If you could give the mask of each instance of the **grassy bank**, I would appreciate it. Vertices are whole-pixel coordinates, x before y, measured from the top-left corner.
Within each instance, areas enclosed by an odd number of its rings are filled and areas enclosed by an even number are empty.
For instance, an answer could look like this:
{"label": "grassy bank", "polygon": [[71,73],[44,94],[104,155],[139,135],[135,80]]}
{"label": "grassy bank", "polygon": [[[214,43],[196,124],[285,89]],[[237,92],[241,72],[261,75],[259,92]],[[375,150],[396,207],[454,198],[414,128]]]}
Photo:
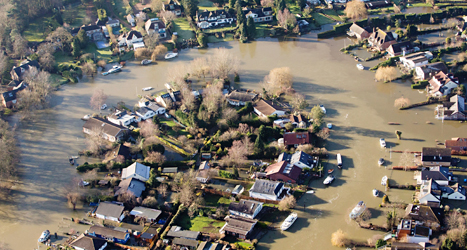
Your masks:
{"label": "grassy bank", "polygon": [[188,40],[186,39],[191,39],[195,38],[195,35],[188,22],[187,19],[182,17],[183,18],[178,18],[174,20],[174,27],[173,31],[178,33],[178,38],[180,42],[183,39]]}

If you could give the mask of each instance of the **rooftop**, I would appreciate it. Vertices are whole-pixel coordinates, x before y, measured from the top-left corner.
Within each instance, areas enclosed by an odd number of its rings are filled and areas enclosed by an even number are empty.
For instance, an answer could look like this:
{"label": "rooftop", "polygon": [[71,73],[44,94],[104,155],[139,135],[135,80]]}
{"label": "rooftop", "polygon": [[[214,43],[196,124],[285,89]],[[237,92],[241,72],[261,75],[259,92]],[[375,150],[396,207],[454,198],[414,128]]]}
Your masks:
{"label": "rooftop", "polygon": [[97,209],[95,213],[98,214],[103,215],[107,217],[111,217],[118,218],[120,217],[125,207],[114,203],[106,202],[100,202]]}
{"label": "rooftop", "polygon": [[253,215],[256,209],[264,203],[260,202],[259,202],[251,200],[242,199],[237,203],[238,202],[234,202],[230,203],[229,208],[229,210],[235,211],[241,213],[249,215]]}
{"label": "rooftop", "polygon": [[145,207],[137,206],[139,207],[136,207],[132,210],[131,210],[130,214],[139,217],[143,217],[150,220],[155,220],[160,216],[161,212],[160,210],[153,209]]}
{"label": "rooftop", "polygon": [[264,180],[260,179],[256,179],[255,183],[253,185],[250,190],[250,192],[260,193],[272,195],[279,195],[279,193],[283,185],[283,183],[276,181]]}
{"label": "rooftop", "polygon": [[255,103],[254,108],[256,109],[263,114],[267,116],[273,115],[272,114],[276,111],[284,111],[281,107],[276,104],[273,103],[273,102],[262,99]]}

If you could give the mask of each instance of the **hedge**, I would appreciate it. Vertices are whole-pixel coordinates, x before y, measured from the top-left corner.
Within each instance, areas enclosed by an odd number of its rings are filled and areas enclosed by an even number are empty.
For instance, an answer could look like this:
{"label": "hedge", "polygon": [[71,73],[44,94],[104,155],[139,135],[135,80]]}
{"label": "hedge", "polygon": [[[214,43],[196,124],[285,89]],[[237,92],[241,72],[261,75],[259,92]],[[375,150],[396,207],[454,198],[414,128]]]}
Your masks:
{"label": "hedge", "polygon": [[418,81],[420,82],[411,85],[411,88],[414,89],[422,89],[427,88],[425,87],[429,84],[428,80],[424,80],[422,81]]}

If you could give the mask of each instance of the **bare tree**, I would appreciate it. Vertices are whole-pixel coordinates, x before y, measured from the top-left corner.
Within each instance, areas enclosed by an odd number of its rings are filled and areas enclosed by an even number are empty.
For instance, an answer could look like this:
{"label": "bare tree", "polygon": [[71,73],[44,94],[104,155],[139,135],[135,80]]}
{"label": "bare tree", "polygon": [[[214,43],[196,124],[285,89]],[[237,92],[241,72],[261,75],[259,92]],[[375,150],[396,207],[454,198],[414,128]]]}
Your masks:
{"label": "bare tree", "polygon": [[151,51],[150,51],[146,48],[138,48],[140,49],[136,49],[134,53],[135,58],[137,58],[138,59],[151,57]]}
{"label": "bare tree", "polygon": [[95,65],[94,63],[89,61],[90,62],[85,62],[81,67],[82,73],[88,76],[92,76],[92,78],[97,71],[96,63]]}
{"label": "bare tree", "polygon": [[166,198],[168,194],[168,188],[167,184],[166,184],[162,183],[164,184],[159,185],[157,189],[157,192],[164,198]]}
{"label": "bare tree", "polygon": [[231,51],[224,48],[217,48],[219,49],[215,49],[214,53],[210,59],[210,63],[213,76],[222,79],[227,78],[232,72],[236,72],[238,68],[239,64],[239,60],[238,59]]}
{"label": "bare tree", "polygon": [[177,18],[177,17],[173,12],[169,11],[163,11],[159,12],[159,17],[161,17],[164,21],[167,24],[171,23],[171,22]]}
{"label": "bare tree", "polygon": [[36,52],[39,56],[40,57],[45,54],[54,54],[55,52],[55,48],[53,44],[49,42],[43,42],[37,47],[37,51]]}
{"label": "bare tree", "polygon": [[240,122],[238,129],[237,128],[238,133],[243,134],[248,134],[246,133],[251,132],[250,126],[247,125],[249,124],[241,123]]}
{"label": "bare tree", "polygon": [[102,127],[95,127],[93,128],[92,128],[88,136],[86,136],[86,141],[87,149],[92,153],[95,155],[100,155],[103,151],[106,148],[107,144],[106,140],[102,137],[104,132]]}
{"label": "bare tree", "polygon": [[144,43],[147,48],[151,51],[155,49],[159,42],[159,34],[157,32],[153,32],[144,37]]}
{"label": "bare tree", "polygon": [[3,73],[8,69],[9,63],[9,59],[7,55],[6,56],[4,52],[0,52],[0,84],[4,83],[3,82]]}
{"label": "bare tree", "polygon": [[158,60],[162,60],[167,53],[168,51],[167,47],[161,44],[162,45],[157,45],[152,53],[151,58],[153,61]]}
{"label": "bare tree", "polygon": [[290,103],[294,109],[300,110],[305,108],[309,105],[308,104],[305,99],[305,96],[301,94],[297,93],[295,93],[292,98],[292,99]]}
{"label": "bare tree", "polygon": [[339,247],[343,247],[349,243],[349,239],[347,238],[347,234],[345,233],[340,229],[333,233],[332,232],[331,242],[333,246]]}
{"label": "bare tree", "polygon": [[313,146],[310,144],[306,144],[302,145],[299,145],[296,150],[297,151],[301,151],[307,154],[312,155],[313,153]]}
{"label": "bare tree", "polygon": [[151,0],[151,9],[153,13],[159,13],[162,9],[163,5],[162,7],[163,1],[161,0]]}
{"label": "bare tree", "polygon": [[196,98],[192,92],[191,88],[186,83],[182,82],[183,83],[180,83],[181,88],[180,89],[182,97],[182,102],[184,106],[185,104],[185,108],[192,110],[196,109],[197,105],[196,104]]}
{"label": "bare tree", "polygon": [[102,70],[104,70],[106,66],[106,61],[104,60],[100,60],[97,62],[97,66],[101,67]]}
{"label": "bare tree", "polygon": [[289,67],[284,67],[280,68],[275,68],[270,71],[270,72],[264,79],[263,85],[266,90],[267,91],[272,93],[276,95],[280,95],[280,94],[285,92],[291,90],[293,83],[293,77],[292,75]]}
{"label": "bare tree", "polygon": [[50,72],[51,71],[54,69],[55,62],[55,58],[52,54],[48,53],[44,53],[39,59],[39,64],[41,68],[45,70]]}
{"label": "bare tree", "polygon": [[64,47],[64,43],[67,43],[72,37],[72,36],[66,29],[62,27],[58,27],[58,28],[47,36],[47,41],[51,42],[53,44],[61,50],[63,51]]}
{"label": "bare tree", "polygon": [[211,67],[206,57],[200,57],[196,58],[190,63],[191,73],[199,78],[201,78],[201,76],[204,80],[207,74],[208,75],[211,70]]}
{"label": "bare tree", "polygon": [[296,200],[294,196],[290,195],[281,200],[278,205],[278,209],[281,211],[285,211],[294,208],[296,204]]}
{"label": "bare tree", "polygon": [[404,97],[401,97],[397,99],[394,102],[394,107],[398,107],[400,108],[410,105],[410,101],[409,99]]}
{"label": "bare tree", "polygon": [[188,77],[190,73],[189,69],[186,64],[180,62],[168,68],[167,75],[167,80],[172,83],[175,90],[180,90],[181,88],[181,83],[184,83],[186,78],[188,78]]}
{"label": "bare tree", "polygon": [[228,107],[222,110],[222,118],[228,123],[233,123],[237,121],[238,119],[238,114],[236,110],[232,108]]}
{"label": "bare tree", "polygon": [[79,178],[72,178],[72,179],[67,186],[64,187],[64,195],[67,199],[69,204],[72,205],[73,210],[76,210],[76,207],[77,203],[81,197],[82,196],[82,192],[79,187],[79,185],[81,181]]}
{"label": "bare tree", "polygon": [[148,197],[144,199],[142,203],[143,206],[153,208],[157,208],[157,203],[158,205],[157,199],[153,197]]}
{"label": "bare tree", "polygon": [[348,1],[344,12],[345,12],[347,17],[355,20],[360,19],[366,18],[368,14],[368,12],[364,2],[360,0],[353,0],[349,2]]}
{"label": "bare tree", "polygon": [[136,198],[134,194],[134,193],[127,191],[128,192],[123,192],[118,195],[117,200],[126,204],[130,204],[132,205],[136,204]]}
{"label": "bare tree", "polygon": [[254,144],[247,135],[245,135],[242,140],[242,142],[245,148],[248,153],[248,155],[252,155],[254,151]]}
{"label": "bare tree", "polygon": [[272,0],[261,0],[261,6],[264,7],[273,7],[274,5],[274,1]]}
{"label": "bare tree", "polygon": [[15,128],[11,128],[8,123],[0,119],[0,175],[0,179],[3,182],[8,179],[16,173],[16,167],[19,160],[19,150],[17,146],[17,141],[15,137]]}
{"label": "bare tree", "polygon": [[14,53],[16,57],[20,57],[22,58],[28,54],[28,41],[21,36],[20,34],[16,34],[14,37],[13,48]]}
{"label": "bare tree", "polygon": [[90,101],[90,105],[92,109],[96,110],[100,110],[103,104],[105,104],[106,101],[108,97],[104,92],[103,89],[96,89],[93,94]]}
{"label": "bare tree", "polygon": [[222,103],[225,99],[224,95],[222,94],[223,82],[224,81],[218,80],[215,82],[210,86],[204,89],[203,94],[203,98],[202,105],[206,108],[206,112],[209,113],[207,119],[205,120],[209,120],[210,116],[213,115],[217,115],[220,109],[220,107]]}
{"label": "bare tree", "polygon": [[295,15],[290,12],[286,7],[283,11],[279,10],[277,14],[277,18],[279,25],[283,28],[287,30],[289,29],[293,29],[296,25],[297,21]]}
{"label": "bare tree", "polygon": [[148,152],[148,156],[143,160],[147,161],[145,162],[156,163],[160,165],[164,163],[166,159],[166,157],[162,154],[159,152]]}
{"label": "bare tree", "polygon": [[[376,72],[375,75],[375,79],[379,81],[380,80],[386,81],[390,81],[394,80],[397,76],[397,71],[395,67],[379,67]],[[356,0],[358,1],[360,0]]]}
{"label": "bare tree", "polygon": [[48,103],[50,99],[52,90],[50,75],[48,72],[42,71],[32,68],[25,75],[24,80],[28,83],[28,87],[22,91],[18,92],[17,99],[18,106],[26,117],[29,114],[33,113],[34,110],[42,109],[48,106]]}
{"label": "bare tree", "polygon": [[228,155],[223,158],[221,163],[224,165],[228,165],[229,166],[234,164],[238,166],[240,166],[246,163],[247,157],[247,155],[251,152],[248,152],[242,141],[238,140],[237,140],[233,142],[232,147],[228,150]]}
{"label": "bare tree", "polygon": [[140,133],[143,137],[148,138],[155,135],[159,135],[160,131],[159,130],[159,126],[155,124],[152,120],[149,119],[145,121],[139,123],[140,131]]}
{"label": "bare tree", "polygon": [[86,181],[93,181],[98,179],[99,178],[98,173],[98,169],[88,170],[84,175],[83,173],[82,179]]}

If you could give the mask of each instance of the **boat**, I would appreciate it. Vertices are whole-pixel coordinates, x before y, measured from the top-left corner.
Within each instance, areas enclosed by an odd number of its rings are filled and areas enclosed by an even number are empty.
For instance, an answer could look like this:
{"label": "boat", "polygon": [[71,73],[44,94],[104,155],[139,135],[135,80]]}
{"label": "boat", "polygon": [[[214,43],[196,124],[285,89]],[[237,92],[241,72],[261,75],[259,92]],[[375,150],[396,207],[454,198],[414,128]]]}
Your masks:
{"label": "boat", "polygon": [[366,210],[366,206],[363,201],[360,201],[352,210],[349,215],[350,219],[355,219],[362,215],[365,210]]}
{"label": "boat", "polygon": [[386,176],[384,176],[381,181],[381,185],[386,186],[387,184],[388,177]]}
{"label": "boat", "polygon": [[141,61],[141,65],[147,65],[152,63],[152,60],[145,59]]}
{"label": "boat", "polygon": [[342,162],[342,158],[340,153],[338,153],[337,156],[338,167],[339,169],[342,168],[342,164],[343,166]]}
{"label": "boat", "polygon": [[281,226],[281,230],[285,231],[286,230],[292,226],[292,224],[296,221],[297,217],[298,217],[296,213],[291,213],[284,221]]}
{"label": "boat", "polygon": [[102,75],[105,76],[111,73],[107,72],[103,72]]}
{"label": "boat", "polygon": [[362,64],[358,64],[356,65],[359,70],[364,70],[364,66]]}
{"label": "boat", "polygon": [[72,159],[78,159],[80,157],[78,156],[71,156]]}
{"label": "boat", "polygon": [[42,243],[46,242],[49,238],[50,236],[50,232],[49,230],[45,230],[45,232],[44,230],[38,240],[38,242]]}
{"label": "boat", "polygon": [[149,91],[153,89],[153,87],[146,87],[141,90],[145,91]]}
{"label": "boat", "polygon": [[106,103],[105,105],[104,103],[101,107],[101,110],[105,110],[107,107]]}
{"label": "boat", "polygon": [[69,159],[70,164],[73,165],[74,165],[75,162],[73,158],[71,156]]}
{"label": "boat", "polygon": [[400,123],[394,122],[388,122],[388,125],[400,125]]}
{"label": "boat", "polygon": [[380,158],[378,161],[378,165],[380,166],[384,165],[385,162],[383,158]]}
{"label": "boat", "polygon": [[382,148],[386,148],[386,143],[384,138],[380,138],[380,144]]}
{"label": "boat", "polygon": [[309,194],[312,194],[316,191],[312,190],[310,190],[305,193]]}
{"label": "boat", "polygon": [[373,196],[376,197],[380,196],[379,195],[379,191],[377,189],[373,189],[372,193],[373,191]]}
{"label": "boat", "polygon": [[88,114],[86,115],[81,119],[84,120],[85,120],[85,121],[89,119],[89,118],[92,116]]}
{"label": "boat", "polygon": [[326,110],[324,106],[325,105],[319,105],[319,106],[323,112],[325,114],[326,114]]}
{"label": "boat", "polygon": [[173,58],[179,55],[177,54],[179,53],[170,52],[165,55],[165,59],[168,60]]}
{"label": "boat", "polygon": [[328,174],[332,174],[334,171],[334,169],[329,169],[328,172]]}
{"label": "boat", "polygon": [[329,174],[323,182],[323,184],[328,185],[332,183],[335,178],[332,174],[330,176]]}
{"label": "boat", "polygon": [[354,59],[354,60],[358,62],[359,61],[360,61],[359,57],[355,56]]}
{"label": "boat", "polygon": [[332,123],[328,123],[327,126],[329,129],[332,129],[333,126]]}

